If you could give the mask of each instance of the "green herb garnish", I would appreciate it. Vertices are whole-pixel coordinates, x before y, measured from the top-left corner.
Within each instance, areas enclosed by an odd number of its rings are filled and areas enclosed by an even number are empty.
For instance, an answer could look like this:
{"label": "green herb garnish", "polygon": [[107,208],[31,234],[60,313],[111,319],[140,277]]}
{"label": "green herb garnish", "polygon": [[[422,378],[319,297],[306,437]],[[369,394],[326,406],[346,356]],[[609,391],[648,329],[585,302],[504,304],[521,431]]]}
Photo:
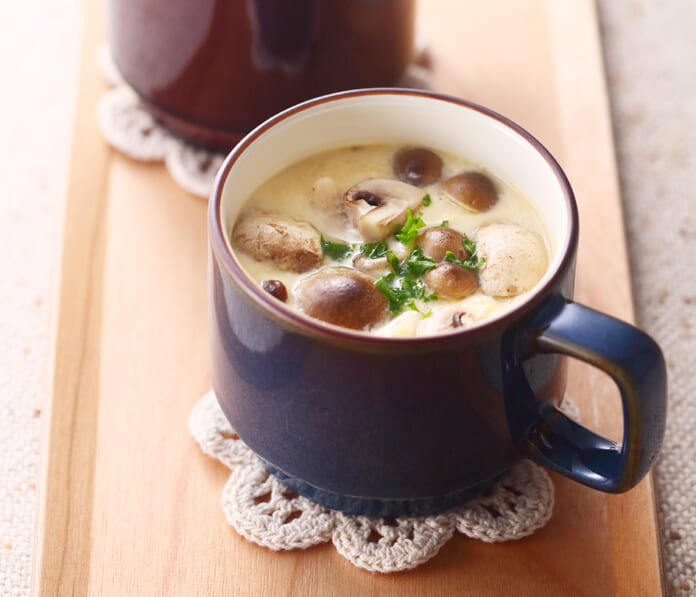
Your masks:
{"label": "green herb garnish", "polygon": [[426,312],[421,311],[416,305],[414,300],[411,300],[404,304],[408,308],[415,311],[420,314],[423,319],[427,318],[428,317],[432,314],[432,310],[429,310]]}
{"label": "green herb garnish", "polygon": [[375,243],[366,243],[360,246],[360,250],[361,254],[370,259],[376,259],[385,256],[389,251],[389,249],[385,242],[380,241]]}
{"label": "green herb garnish", "polygon": [[426,226],[419,213],[414,216],[409,207],[407,209],[407,218],[406,222],[395,235],[395,236],[401,243],[406,245],[414,239],[418,234],[418,229]]}
{"label": "green herb garnish", "polygon": [[463,239],[463,245],[465,249],[470,256],[474,256],[476,253],[476,243],[472,241],[468,238],[466,234],[462,233]]}
{"label": "green herb garnish", "polygon": [[447,220],[443,220],[439,227],[445,227],[445,228],[449,226],[449,221]]}
{"label": "green herb garnish", "polygon": [[408,276],[416,278],[424,276],[427,272],[435,267],[435,261],[425,255],[420,247],[416,247],[400,267],[398,273],[404,276]]}
{"label": "green herb garnish", "polygon": [[382,276],[375,282],[375,286],[388,298],[390,312],[395,315],[403,311],[404,307],[415,310],[425,317],[430,314],[421,312],[415,304],[415,300],[431,301],[437,299],[437,293],[426,294],[426,288],[423,277],[428,271],[436,266],[435,262],[423,254],[422,250],[416,246],[404,262],[399,262],[398,257],[391,251],[386,254],[387,259],[393,271]]}
{"label": "green herb garnish", "polygon": [[342,260],[353,252],[354,248],[352,245],[344,244],[333,241],[326,241],[321,234],[321,244],[324,255],[325,255],[334,260]]}
{"label": "green herb garnish", "polygon": [[461,260],[451,251],[447,251],[444,260],[448,262],[454,263],[466,269],[474,271],[479,269],[485,264],[485,258],[481,258],[477,255],[476,248],[476,243],[472,241],[465,235],[463,235],[463,244],[464,248],[469,255],[469,259],[465,260]]}
{"label": "green herb garnish", "polygon": [[392,251],[388,251],[386,255],[387,261],[394,272],[397,273],[399,272],[400,263],[398,258]]}
{"label": "green herb garnish", "polygon": [[382,276],[375,281],[375,286],[384,294],[388,301],[390,310],[393,314],[397,314],[401,312],[405,303],[410,299],[409,293],[400,287],[395,274],[392,272]]}
{"label": "green herb garnish", "polygon": [[432,202],[431,198],[429,194],[426,194],[423,198],[423,204],[425,207],[430,206]]}

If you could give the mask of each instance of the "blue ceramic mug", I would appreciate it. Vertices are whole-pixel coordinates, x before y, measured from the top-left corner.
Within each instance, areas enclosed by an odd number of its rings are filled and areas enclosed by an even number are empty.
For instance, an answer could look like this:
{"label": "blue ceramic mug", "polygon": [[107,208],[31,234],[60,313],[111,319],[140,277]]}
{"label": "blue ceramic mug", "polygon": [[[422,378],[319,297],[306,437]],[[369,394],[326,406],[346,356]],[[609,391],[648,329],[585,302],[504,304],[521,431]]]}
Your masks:
{"label": "blue ceramic mug", "polygon": [[[454,507],[490,487],[517,460],[525,457],[593,488],[609,492],[625,492],[641,480],[655,460],[663,438],[666,406],[666,375],[663,355],[654,341],[637,328],[572,301],[579,219],[572,189],[557,162],[540,143],[520,127],[492,111],[456,98],[409,90],[377,89],[345,92],[312,100],[280,113],[255,129],[230,153],[217,176],[209,206],[210,268],[210,312],[213,386],[222,409],[239,435],[280,479],[297,492],[334,509],[372,516],[416,516]],[[471,328],[432,337],[375,337],[305,317],[268,295],[243,271],[227,236],[244,201],[263,181],[293,162],[326,149],[385,140],[428,146],[465,157],[490,169],[530,199],[545,222],[552,251],[548,272],[527,298],[513,309]],[[565,395],[566,354],[605,370],[617,383],[623,404],[624,430],[622,443],[613,442],[570,420],[557,408]]]}

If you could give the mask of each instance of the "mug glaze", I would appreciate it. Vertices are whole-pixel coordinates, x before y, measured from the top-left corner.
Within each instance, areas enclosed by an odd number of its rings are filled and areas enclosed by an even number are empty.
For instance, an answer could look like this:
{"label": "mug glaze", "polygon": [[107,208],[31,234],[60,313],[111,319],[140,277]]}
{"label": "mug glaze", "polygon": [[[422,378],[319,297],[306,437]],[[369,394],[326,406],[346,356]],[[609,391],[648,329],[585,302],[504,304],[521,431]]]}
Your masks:
{"label": "mug glaze", "polygon": [[[666,375],[663,355],[653,340],[635,327],[572,302],[579,219],[572,189],[555,159],[528,132],[494,112],[459,99],[414,90],[370,89],[346,92],[314,99],[282,112],[254,130],[230,153],[218,174],[209,205],[210,258],[209,263],[212,382],[221,407],[239,435],[283,482],[299,493],[329,507],[368,516],[416,516],[448,509],[488,489],[517,459],[528,458],[584,484],[608,492],[628,491],[649,471],[663,439],[666,403]],[[486,167],[523,193],[534,205],[547,227],[552,256],[548,272],[518,307],[474,327],[433,337],[387,338],[337,327],[303,316],[266,294],[242,269],[226,236],[246,198],[264,181],[288,165],[319,151],[359,143],[389,141],[428,146],[463,156]],[[566,354],[605,370],[617,383],[624,406],[624,442],[609,441],[569,419],[557,407],[565,396]]]}
{"label": "mug glaze", "polygon": [[154,115],[178,135],[211,148],[228,151],[251,129],[282,109],[315,96],[351,88],[396,84],[413,56],[415,1],[411,0],[203,0],[190,1],[152,0],[108,0],[108,38],[113,58],[120,72]]}

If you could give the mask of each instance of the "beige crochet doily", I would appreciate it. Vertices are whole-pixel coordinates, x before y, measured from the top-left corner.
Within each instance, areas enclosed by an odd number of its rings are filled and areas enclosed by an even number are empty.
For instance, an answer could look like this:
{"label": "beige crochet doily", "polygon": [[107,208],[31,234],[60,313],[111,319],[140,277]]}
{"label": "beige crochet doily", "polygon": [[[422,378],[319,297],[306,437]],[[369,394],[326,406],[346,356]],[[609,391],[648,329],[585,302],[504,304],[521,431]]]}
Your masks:
{"label": "beige crochet doily", "polygon": [[[97,120],[105,140],[118,151],[138,161],[163,162],[175,182],[188,192],[204,198],[208,198],[216,173],[225,158],[223,154],[194,147],[174,135],[158,122],[144,107],[138,96],[123,79],[113,61],[108,46],[104,45],[99,50],[97,60],[102,76],[111,89],[102,96],[97,107]],[[403,87],[429,89],[430,72],[418,64],[411,64],[399,83]]]}
{"label": "beige crochet doily", "polygon": [[[438,515],[408,518],[375,518],[346,514],[325,508],[295,493],[270,474],[261,462],[236,434],[224,415],[212,390],[196,404],[189,418],[190,431],[202,450],[232,470],[223,490],[222,507],[228,522],[238,533],[250,541],[273,550],[305,549],[314,545],[331,541],[340,554],[355,565],[370,571],[386,573],[414,568],[433,558],[455,532],[487,542],[498,542],[524,538],[544,526],[551,517],[554,503],[554,487],[547,473],[540,467],[528,461],[520,461],[499,481],[492,491],[461,506]],[[571,417],[578,418],[579,413],[576,405],[566,397],[563,410]]]}

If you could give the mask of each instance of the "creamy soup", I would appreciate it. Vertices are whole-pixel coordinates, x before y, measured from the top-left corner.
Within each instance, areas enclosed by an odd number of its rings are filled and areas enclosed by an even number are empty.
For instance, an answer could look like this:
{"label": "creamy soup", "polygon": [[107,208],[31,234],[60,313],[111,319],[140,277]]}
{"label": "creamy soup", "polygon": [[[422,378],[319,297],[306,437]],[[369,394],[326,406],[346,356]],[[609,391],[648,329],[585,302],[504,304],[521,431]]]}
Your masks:
{"label": "creamy soup", "polygon": [[286,168],[259,187],[247,200],[235,222],[228,223],[230,240],[243,269],[267,292],[297,311],[325,322],[381,336],[431,335],[471,327],[505,312],[524,299],[545,274],[549,261],[549,242],[540,217],[526,198],[481,166],[445,152],[422,147],[383,144],[347,147],[314,155]]}

